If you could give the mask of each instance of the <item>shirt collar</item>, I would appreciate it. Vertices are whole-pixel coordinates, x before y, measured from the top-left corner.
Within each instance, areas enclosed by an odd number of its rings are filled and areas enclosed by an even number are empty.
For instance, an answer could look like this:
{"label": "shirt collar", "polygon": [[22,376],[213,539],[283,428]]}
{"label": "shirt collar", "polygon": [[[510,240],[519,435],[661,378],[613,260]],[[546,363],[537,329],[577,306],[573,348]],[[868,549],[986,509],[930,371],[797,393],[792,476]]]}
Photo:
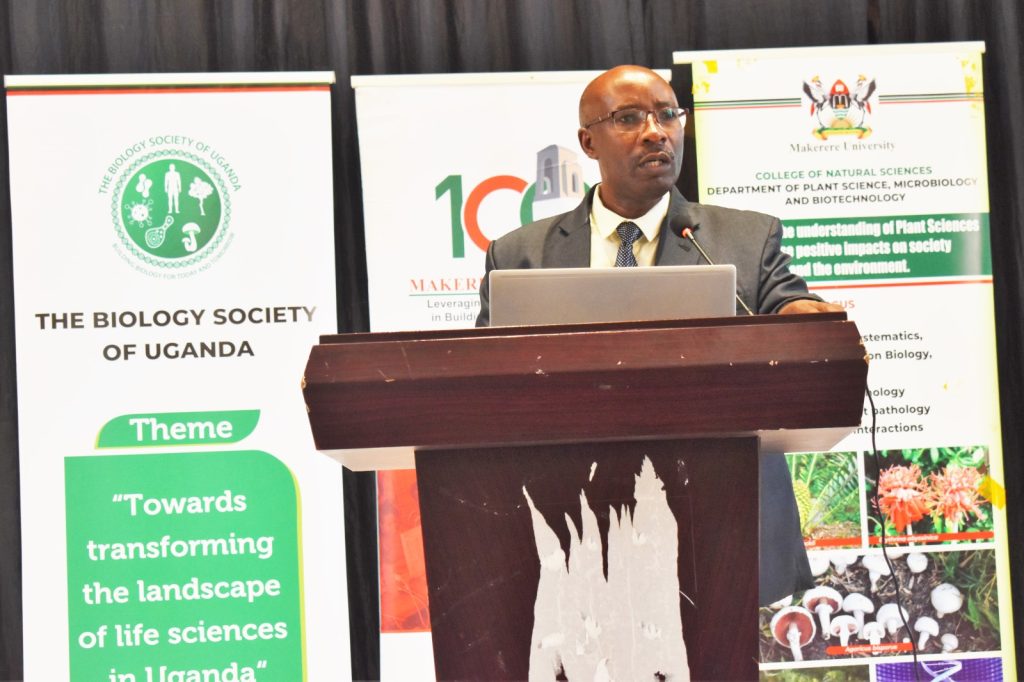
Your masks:
{"label": "shirt collar", "polygon": [[602,237],[607,239],[614,233],[619,225],[625,221],[633,222],[637,225],[648,242],[653,242],[657,239],[660,232],[660,228],[667,214],[670,200],[670,192],[666,192],[660,200],[646,213],[638,218],[630,219],[620,216],[603,204],[600,195],[600,183],[594,193],[591,211],[591,223]]}

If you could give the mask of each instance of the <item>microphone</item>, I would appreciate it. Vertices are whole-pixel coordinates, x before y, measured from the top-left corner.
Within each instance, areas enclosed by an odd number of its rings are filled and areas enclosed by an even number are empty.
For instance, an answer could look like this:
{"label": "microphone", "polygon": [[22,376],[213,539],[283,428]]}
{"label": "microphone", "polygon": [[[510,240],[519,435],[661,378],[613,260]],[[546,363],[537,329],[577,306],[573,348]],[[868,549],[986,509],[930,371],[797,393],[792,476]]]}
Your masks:
{"label": "microphone", "polygon": [[[671,230],[676,236],[687,239],[695,246],[705,261],[711,265],[717,265],[708,255],[694,236],[693,232],[698,226],[691,227],[684,224],[676,217],[671,223]],[[737,292],[735,296],[736,300],[742,308],[748,315],[752,316],[755,314],[740,297]]]}

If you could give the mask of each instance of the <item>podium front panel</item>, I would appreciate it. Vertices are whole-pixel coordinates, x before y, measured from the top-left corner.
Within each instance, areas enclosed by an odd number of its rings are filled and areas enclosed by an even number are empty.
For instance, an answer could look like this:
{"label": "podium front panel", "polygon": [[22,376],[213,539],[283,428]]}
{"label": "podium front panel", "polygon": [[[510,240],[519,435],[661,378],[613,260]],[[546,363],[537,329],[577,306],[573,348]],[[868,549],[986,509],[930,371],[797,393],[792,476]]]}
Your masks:
{"label": "podium front panel", "polygon": [[417,452],[417,467],[437,679],[592,679],[601,666],[615,679],[657,679],[657,672],[674,680],[687,668],[693,679],[756,679],[758,528],[757,439],[709,439],[506,447]]}

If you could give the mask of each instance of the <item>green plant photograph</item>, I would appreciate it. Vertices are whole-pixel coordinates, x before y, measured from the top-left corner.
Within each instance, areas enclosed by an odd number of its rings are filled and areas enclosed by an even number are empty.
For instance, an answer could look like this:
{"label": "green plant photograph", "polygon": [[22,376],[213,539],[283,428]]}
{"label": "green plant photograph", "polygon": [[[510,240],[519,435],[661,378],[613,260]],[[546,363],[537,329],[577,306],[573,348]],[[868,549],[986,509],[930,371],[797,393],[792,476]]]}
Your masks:
{"label": "green plant photograph", "polygon": [[860,491],[856,452],[818,452],[786,455],[799,511],[802,535],[809,546],[822,539],[848,540],[847,543],[829,543],[835,546],[859,546],[861,542]]}

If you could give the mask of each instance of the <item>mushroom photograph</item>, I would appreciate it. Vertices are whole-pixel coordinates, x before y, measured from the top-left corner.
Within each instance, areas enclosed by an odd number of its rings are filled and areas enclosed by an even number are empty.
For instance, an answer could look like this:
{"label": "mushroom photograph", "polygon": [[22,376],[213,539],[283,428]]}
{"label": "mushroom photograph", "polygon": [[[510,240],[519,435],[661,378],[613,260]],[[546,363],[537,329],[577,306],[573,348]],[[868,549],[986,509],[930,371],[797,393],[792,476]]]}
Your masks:
{"label": "mushroom photograph", "polygon": [[883,515],[885,519],[885,532],[891,545],[935,543],[935,537],[914,539],[918,536],[939,536],[937,541],[951,543],[991,541],[994,536],[991,504],[986,498],[988,451],[982,446],[953,448],[923,448],[879,452],[880,466],[876,476],[873,458],[867,456],[865,464],[867,508],[869,512],[869,533],[876,538],[881,535]]}
{"label": "mushroom photograph", "polygon": [[838,541],[847,540],[839,545],[859,546],[861,533],[860,486],[856,453],[850,452],[787,454],[787,460],[799,511],[802,533],[808,547],[812,547],[820,540],[829,540],[830,546],[836,546]]}
{"label": "mushroom photograph", "polygon": [[883,661],[887,656],[906,655],[912,642],[923,655],[996,652],[1000,645],[994,550],[971,550],[921,551],[915,548],[891,548],[887,562],[879,549],[855,553],[845,550],[808,552],[817,567],[816,587],[760,610],[760,651],[762,663],[863,658]]}
{"label": "mushroom photograph", "polygon": [[934,564],[934,570],[924,572],[925,581],[913,590],[914,602],[923,605],[914,616],[930,616],[939,622],[939,636],[927,640],[920,651],[926,653],[981,652],[998,650],[1000,644],[998,602],[996,579],[995,552],[991,550],[969,550],[931,553],[927,556]]}
{"label": "mushroom photograph", "polygon": [[774,639],[781,645],[789,648],[793,661],[803,661],[802,648],[811,642],[816,632],[816,628],[813,617],[807,609],[797,606],[790,606],[782,609],[773,616],[770,627]]}

